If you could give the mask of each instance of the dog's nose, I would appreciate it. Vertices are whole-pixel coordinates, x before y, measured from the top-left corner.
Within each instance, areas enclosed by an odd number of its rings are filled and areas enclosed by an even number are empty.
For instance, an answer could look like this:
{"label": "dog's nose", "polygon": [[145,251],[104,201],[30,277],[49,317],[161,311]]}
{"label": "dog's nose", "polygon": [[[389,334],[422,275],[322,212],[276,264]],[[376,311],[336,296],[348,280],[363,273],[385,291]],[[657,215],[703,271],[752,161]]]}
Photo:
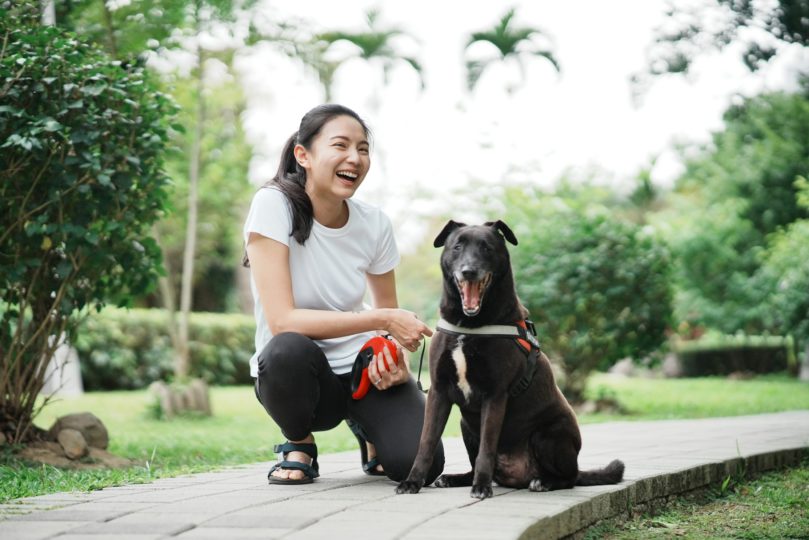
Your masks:
{"label": "dog's nose", "polygon": [[461,273],[465,281],[475,280],[477,276],[477,271],[470,267],[466,266],[461,269]]}

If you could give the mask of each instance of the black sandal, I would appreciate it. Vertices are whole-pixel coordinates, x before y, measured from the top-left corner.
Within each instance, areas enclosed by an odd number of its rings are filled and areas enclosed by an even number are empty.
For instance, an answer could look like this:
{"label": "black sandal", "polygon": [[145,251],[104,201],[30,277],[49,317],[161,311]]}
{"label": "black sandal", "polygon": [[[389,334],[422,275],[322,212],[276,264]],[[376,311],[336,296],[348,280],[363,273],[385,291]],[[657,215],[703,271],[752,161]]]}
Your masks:
{"label": "black sandal", "polygon": [[[312,483],[315,478],[319,477],[319,465],[317,461],[317,446],[313,443],[296,443],[286,442],[286,443],[274,446],[272,451],[282,454],[282,460],[274,465],[270,470],[268,474],[268,480],[270,484],[299,485]],[[303,471],[305,476],[300,479],[292,479],[275,477],[271,474],[279,469],[283,469],[288,470],[293,469]],[[312,460],[311,464],[286,460],[287,453],[297,451],[302,452],[310,456]]]}
{"label": "black sandal", "polygon": [[356,438],[359,444],[361,455],[361,464],[364,473],[371,476],[385,476],[387,473],[376,469],[381,465],[377,457],[369,459],[367,445],[368,441],[364,431],[360,425],[351,420],[346,419],[347,424]]}

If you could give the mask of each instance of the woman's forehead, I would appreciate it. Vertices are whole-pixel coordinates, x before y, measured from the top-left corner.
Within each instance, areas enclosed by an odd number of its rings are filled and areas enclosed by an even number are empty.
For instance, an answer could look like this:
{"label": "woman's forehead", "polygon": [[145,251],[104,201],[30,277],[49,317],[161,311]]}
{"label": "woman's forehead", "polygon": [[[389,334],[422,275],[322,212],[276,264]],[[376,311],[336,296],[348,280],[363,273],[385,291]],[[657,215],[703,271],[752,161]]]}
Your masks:
{"label": "woman's forehead", "polygon": [[366,132],[362,125],[355,119],[349,116],[344,115],[333,118],[322,127],[321,134],[325,139],[342,138],[356,142],[363,142],[368,143]]}

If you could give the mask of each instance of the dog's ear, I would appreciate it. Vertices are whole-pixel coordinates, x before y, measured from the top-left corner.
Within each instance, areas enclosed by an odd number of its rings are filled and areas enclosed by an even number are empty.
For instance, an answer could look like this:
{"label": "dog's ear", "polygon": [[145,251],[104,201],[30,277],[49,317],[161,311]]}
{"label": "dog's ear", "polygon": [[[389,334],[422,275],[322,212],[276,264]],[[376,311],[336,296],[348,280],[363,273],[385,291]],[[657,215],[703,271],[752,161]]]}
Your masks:
{"label": "dog's ear", "polygon": [[488,222],[483,225],[485,225],[493,228],[501,232],[505,239],[509,242],[514,245],[519,245],[516,237],[510,228],[501,220],[498,220],[494,222]]}
{"label": "dog's ear", "polygon": [[461,227],[466,226],[465,224],[449,220],[442,230],[434,240],[434,247],[440,247],[444,246],[446,240],[449,235],[456,229]]}

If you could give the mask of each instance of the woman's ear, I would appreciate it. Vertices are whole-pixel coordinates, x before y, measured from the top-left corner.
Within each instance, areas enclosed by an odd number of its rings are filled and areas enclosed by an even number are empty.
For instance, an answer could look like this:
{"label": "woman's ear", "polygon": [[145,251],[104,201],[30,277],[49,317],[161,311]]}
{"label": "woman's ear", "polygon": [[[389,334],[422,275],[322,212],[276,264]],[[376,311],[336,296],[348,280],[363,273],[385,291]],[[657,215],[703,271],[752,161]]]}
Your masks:
{"label": "woman's ear", "polygon": [[305,167],[308,163],[308,156],[306,148],[299,144],[293,148],[294,156],[297,162],[301,167]]}

